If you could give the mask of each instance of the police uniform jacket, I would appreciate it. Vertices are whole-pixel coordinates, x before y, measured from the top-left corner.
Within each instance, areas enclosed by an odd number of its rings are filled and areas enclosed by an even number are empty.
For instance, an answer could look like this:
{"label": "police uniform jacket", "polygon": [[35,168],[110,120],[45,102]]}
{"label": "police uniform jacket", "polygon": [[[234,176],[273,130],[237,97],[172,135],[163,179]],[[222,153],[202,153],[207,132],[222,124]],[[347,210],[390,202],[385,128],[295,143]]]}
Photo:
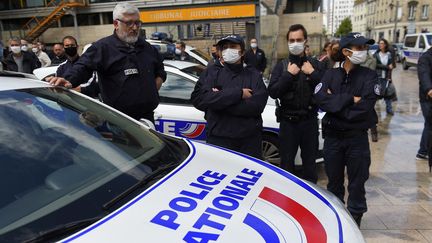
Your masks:
{"label": "police uniform jacket", "polygon": [[[365,130],[375,125],[374,112],[375,114],[374,106],[380,89],[376,72],[368,68],[359,66],[355,66],[348,74],[343,67],[330,69],[326,72],[320,83],[315,87],[315,98],[320,108],[327,113],[322,121],[326,129],[330,129],[338,131],[355,130]],[[361,97],[360,102],[354,104],[354,96]]]}
{"label": "police uniform jacket", "polygon": [[300,70],[304,62],[309,61],[315,69],[310,75],[307,75],[301,71],[297,75],[293,75],[287,71],[287,68],[281,60],[273,69],[269,85],[269,93],[272,98],[281,100],[281,113],[282,117],[287,116],[312,117],[312,116],[316,117],[317,113],[317,106],[313,98],[313,91],[315,87],[319,82],[325,71],[322,63],[321,63],[315,59],[308,57],[300,57],[290,56],[291,60],[287,60],[285,62],[291,61],[291,63],[296,63]]}
{"label": "police uniform jacket", "polygon": [[425,52],[419,59],[417,69],[419,81],[419,94],[420,102],[431,101],[427,94],[432,88],[432,48],[431,48]]}
{"label": "police uniform jacket", "polygon": [[[260,73],[253,68],[247,67],[245,68],[241,65],[230,65],[226,64],[222,67],[219,62],[209,66],[201,75],[191,96],[194,106],[198,109],[206,112],[207,128],[207,136],[216,136],[228,138],[244,138],[255,134],[262,131],[262,120],[261,115],[266,105],[268,97],[267,91]],[[250,88],[253,92],[252,96],[248,99],[242,99],[243,88]],[[220,91],[212,91],[215,87]]]}
{"label": "police uniform jacket", "polygon": [[257,48],[256,53],[254,53],[252,49],[249,49],[245,54],[245,60],[244,60],[246,64],[255,68],[259,71],[263,73],[265,69],[267,64],[267,59],[266,59],[264,51],[261,49]]}
{"label": "police uniform jacket", "polygon": [[107,104],[127,114],[146,113],[150,113],[158,106],[159,100],[155,79],[157,77],[161,77],[164,81],[166,78],[166,72],[164,71],[163,60],[158,51],[143,39],[139,37],[137,42],[132,46],[127,44],[119,39],[115,33],[112,35],[101,39],[93,44],[65,74],[65,79],[71,82],[73,87],[86,82],[92,75],[93,71],[97,71],[99,79],[99,83],[102,99]]}

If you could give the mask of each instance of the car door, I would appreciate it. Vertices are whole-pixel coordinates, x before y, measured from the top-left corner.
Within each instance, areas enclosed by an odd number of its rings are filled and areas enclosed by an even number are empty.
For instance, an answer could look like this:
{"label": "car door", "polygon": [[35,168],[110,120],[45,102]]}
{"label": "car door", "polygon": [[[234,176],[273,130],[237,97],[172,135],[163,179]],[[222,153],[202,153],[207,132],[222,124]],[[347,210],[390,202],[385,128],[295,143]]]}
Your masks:
{"label": "car door", "polygon": [[191,103],[190,96],[194,88],[196,82],[196,78],[178,71],[174,72],[167,70],[167,78],[159,91],[160,103],[154,113],[156,130],[163,133],[191,139],[205,141],[205,124],[204,113],[195,108]]}

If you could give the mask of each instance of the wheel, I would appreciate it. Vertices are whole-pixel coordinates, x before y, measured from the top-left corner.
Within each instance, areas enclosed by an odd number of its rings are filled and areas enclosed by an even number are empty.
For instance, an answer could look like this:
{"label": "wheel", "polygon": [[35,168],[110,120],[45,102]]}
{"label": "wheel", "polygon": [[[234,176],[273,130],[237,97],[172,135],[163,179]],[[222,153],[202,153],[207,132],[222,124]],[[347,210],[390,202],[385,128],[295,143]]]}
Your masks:
{"label": "wheel", "polygon": [[407,63],[406,64],[406,59],[403,59],[402,62],[403,70],[408,70],[409,67]]}
{"label": "wheel", "polygon": [[263,133],[262,148],[262,154],[263,160],[264,160],[277,166],[279,166],[281,161],[280,157],[279,146],[279,139],[277,135],[275,134],[269,134],[265,133],[264,135]]}

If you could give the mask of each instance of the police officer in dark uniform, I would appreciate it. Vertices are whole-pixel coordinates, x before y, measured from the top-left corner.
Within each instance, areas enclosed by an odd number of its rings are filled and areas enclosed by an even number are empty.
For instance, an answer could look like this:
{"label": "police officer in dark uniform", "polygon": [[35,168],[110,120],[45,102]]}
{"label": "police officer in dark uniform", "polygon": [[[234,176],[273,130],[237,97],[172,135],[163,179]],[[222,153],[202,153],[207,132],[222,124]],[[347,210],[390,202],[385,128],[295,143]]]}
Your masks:
{"label": "police officer in dark uniform", "polygon": [[217,44],[222,53],[220,63],[210,64],[200,77],[191,96],[194,106],[198,109],[206,112],[206,118],[207,122],[206,129],[208,143],[234,150],[257,158],[262,158],[261,148],[262,144],[262,120],[261,115],[266,105],[268,97],[267,91],[262,79],[262,75],[253,68],[243,67],[243,58],[245,51],[245,45],[243,40],[240,36],[234,35],[230,35],[220,40]]}
{"label": "police officer in dark uniform", "polygon": [[323,68],[318,60],[306,56],[304,51],[307,38],[307,31],[300,23],[290,26],[287,34],[287,38],[289,50],[289,55],[288,59],[279,62],[272,71],[269,87],[269,93],[272,98],[281,100],[281,106],[277,110],[277,118],[280,122],[280,129],[279,134],[280,142],[281,168],[295,174],[295,159],[297,152],[299,146],[300,148],[303,167],[303,178],[314,183],[317,183],[316,163],[316,159],[318,148],[318,132],[317,107],[313,100],[313,92],[314,88],[319,82],[323,74]]}
{"label": "police officer in dark uniform", "polygon": [[369,176],[369,168],[371,161],[370,151],[367,130],[375,124],[374,114],[376,114],[374,108],[380,89],[376,72],[368,68],[360,66],[367,58],[367,44],[373,44],[375,40],[367,39],[358,33],[351,33],[341,39],[340,44],[340,50],[345,57],[339,68],[329,69],[315,89],[315,97],[321,109],[327,112],[322,121],[325,136],[324,149],[325,171],[329,179],[327,189],[337,196],[344,203],[344,173],[346,165],[348,177],[348,209],[359,226],[363,215],[367,210],[365,191],[365,183]]}
{"label": "police officer in dark uniform", "polygon": [[141,23],[139,20],[139,10],[134,6],[129,3],[118,3],[114,9],[113,14],[114,24],[115,30],[113,35],[109,36],[95,42],[65,74],[63,78],[55,77],[48,81],[55,85],[62,85],[68,87],[75,87],[82,83],[86,82],[92,76],[93,71],[97,71],[99,82],[100,90],[103,102],[138,120],[144,118],[154,122],[153,111],[159,103],[158,90],[166,78],[162,58],[156,49],[139,36],[139,31]]}
{"label": "police officer in dark uniform", "polygon": [[260,72],[262,73],[265,71],[267,63],[267,59],[266,59],[264,51],[262,49],[258,48],[257,39],[253,38],[250,42],[250,49],[246,52],[245,57],[245,63],[255,68]]}

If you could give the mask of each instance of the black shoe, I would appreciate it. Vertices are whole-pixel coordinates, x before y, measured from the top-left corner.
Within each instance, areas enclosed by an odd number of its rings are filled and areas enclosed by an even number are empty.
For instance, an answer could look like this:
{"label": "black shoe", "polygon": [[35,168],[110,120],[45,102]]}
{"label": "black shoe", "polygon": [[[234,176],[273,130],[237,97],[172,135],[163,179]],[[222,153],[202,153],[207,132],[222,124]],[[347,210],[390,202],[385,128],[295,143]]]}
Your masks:
{"label": "black shoe", "polygon": [[429,158],[429,156],[425,154],[420,154],[419,152],[416,156],[416,160],[428,160]]}
{"label": "black shoe", "polygon": [[355,214],[353,213],[351,214],[353,218],[360,229],[361,221],[363,214]]}

